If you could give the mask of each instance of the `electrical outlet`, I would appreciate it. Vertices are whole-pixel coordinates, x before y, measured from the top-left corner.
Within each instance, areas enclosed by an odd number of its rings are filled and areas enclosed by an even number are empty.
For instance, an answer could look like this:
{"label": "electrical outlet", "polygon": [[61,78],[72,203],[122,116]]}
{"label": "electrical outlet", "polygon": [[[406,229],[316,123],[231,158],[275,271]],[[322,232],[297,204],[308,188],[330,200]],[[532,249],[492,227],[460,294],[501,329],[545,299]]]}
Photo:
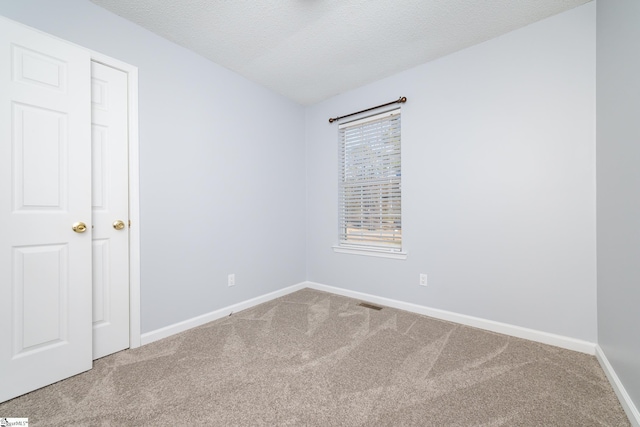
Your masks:
{"label": "electrical outlet", "polygon": [[427,274],[420,274],[419,279],[419,285],[422,286],[426,287],[427,285]]}
{"label": "electrical outlet", "polygon": [[235,286],[235,274],[229,274],[228,277],[228,287]]}

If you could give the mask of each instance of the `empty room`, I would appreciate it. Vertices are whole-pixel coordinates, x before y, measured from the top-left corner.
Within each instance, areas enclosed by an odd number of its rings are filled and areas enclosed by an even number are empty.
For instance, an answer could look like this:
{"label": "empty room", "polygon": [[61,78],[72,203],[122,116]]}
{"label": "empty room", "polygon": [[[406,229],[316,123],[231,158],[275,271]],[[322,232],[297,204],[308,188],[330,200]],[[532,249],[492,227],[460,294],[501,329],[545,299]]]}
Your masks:
{"label": "empty room", "polygon": [[195,0],[4,0],[0,8],[0,425],[62,425],[575,426],[640,426],[640,169],[640,3],[636,0],[402,0],[269,0],[265,1]]}

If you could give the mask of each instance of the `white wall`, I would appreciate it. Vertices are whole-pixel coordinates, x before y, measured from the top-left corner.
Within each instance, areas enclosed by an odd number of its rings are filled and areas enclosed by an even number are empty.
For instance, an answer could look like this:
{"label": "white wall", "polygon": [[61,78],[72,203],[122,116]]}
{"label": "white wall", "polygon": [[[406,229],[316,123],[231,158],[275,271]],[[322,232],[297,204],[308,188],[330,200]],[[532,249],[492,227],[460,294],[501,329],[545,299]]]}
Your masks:
{"label": "white wall", "polygon": [[[595,342],[597,338],[596,311],[595,198],[595,3],[590,3],[516,31],[307,108],[306,121],[307,144],[308,280],[330,285]],[[399,98],[407,95],[408,101],[402,108],[403,180],[403,231],[408,260],[392,260],[334,253],[331,246],[337,243],[337,126],[326,119]],[[418,274],[428,273],[429,288],[418,287]]]}
{"label": "white wall", "polygon": [[[142,291],[142,332],[146,332],[298,282],[308,280],[596,342],[595,197],[595,4],[591,3],[508,34],[305,109],[84,0],[23,0],[0,2],[0,14],[140,67],[140,88]],[[400,261],[333,253],[331,246],[337,242],[337,128],[326,119],[402,96],[410,98],[403,110],[404,231],[408,260]],[[419,272],[429,273],[429,288],[420,288],[417,284]],[[237,287],[226,287],[226,274],[237,274]]]}
{"label": "white wall", "polygon": [[637,331],[640,319],[640,75],[640,2],[633,0],[597,1],[597,165],[598,319],[598,342],[636,407],[640,408],[640,338]]}
{"label": "white wall", "polygon": [[[0,2],[0,14],[41,30],[139,67],[141,220],[141,300],[142,332],[147,332],[305,280],[305,205],[304,108],[84,0],[13,0]],[[236,287],[227,288],[227,273],[236,273]]]}

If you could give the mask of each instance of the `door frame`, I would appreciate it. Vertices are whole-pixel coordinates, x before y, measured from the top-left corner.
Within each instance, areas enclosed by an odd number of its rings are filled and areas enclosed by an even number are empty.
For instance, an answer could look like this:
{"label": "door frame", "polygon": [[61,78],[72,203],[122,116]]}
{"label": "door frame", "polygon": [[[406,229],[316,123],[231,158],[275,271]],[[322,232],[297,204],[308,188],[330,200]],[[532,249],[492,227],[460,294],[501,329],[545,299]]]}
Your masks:
{"label": "door frame", "polygon": [[128,164],[129,178],[128,193],[130,226],[129,227],[129,299],[130,310],[129,331],[129,342],[130,348],[136,348],[141,346],[141,335],[140,326],[141,322],[140,307],[140,224],[139,201],[139,143],[138,120],[138,68],[95,51],[89,50],[92,61],[120,70],[127,75],[128,107]]}

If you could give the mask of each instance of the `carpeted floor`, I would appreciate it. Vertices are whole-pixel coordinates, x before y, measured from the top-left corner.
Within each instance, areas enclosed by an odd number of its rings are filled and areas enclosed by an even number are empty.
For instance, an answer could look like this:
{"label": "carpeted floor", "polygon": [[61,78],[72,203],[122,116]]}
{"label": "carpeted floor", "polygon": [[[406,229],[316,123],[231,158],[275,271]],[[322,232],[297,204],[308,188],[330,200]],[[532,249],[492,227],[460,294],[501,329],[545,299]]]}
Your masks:
{"label": "carpeted floor", "polygon": [[142,426],[514,426],[630,426],[628,420],[595,357],[388,308],[378,311],[358,306],[356,300],[314,290],[305,289],[138,349],[124,351],[95,361],[93,370],[1,404],[0,417],[29,417],[30,425],[57,426],[95,425]]}

